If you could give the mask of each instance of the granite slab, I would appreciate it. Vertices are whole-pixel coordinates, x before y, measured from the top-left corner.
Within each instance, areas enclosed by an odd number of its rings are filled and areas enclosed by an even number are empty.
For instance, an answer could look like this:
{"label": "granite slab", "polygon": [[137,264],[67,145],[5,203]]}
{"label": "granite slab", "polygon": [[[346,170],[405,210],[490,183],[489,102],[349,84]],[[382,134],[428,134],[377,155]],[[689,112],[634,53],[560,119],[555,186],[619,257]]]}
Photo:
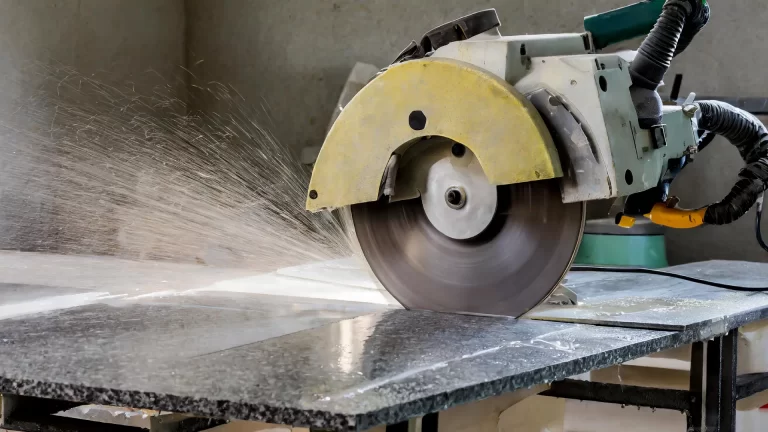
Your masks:
{"label": "granite slab", "polygon": [[[62,287],[0,283],[0,333],[13,329],[29,332],[27,336],[40,334],[33,328],[27,328],[25,323],[33,324],[42,320],[56,327],[45,329],[45,335],[68,334],[70,321],[59,321],[73,312],[83,326],[76,328],[84,342],[89,334],[114,333],[126,338],[122,340],[132,352],[136,352],[134,344],[143,344],[141,338],[134,340],[132,336],[150,337],[153,331],[159,336],[167,332],[167,349],[161,350],[172,357],[177,349],[191,349],[199,354],[233,347],[320,326],[353,317],[389,309],[382,305],[308,298],[229,292],[191,292],[143,294],[134,297]],[[0,339],[0,345],[15,344],[20,338]],[[188,340],[194,340],[194,344],[187,344]]]}
{"label": "granite slab", "polygon": [[284,308],[289,299],[276,297],[249,299],[224,295],[219,297],[145,298],[129,301],[116,299],[0,320],[0,392],[107,405],[139,407],[223,418],[251,420],[338,430],[364,430],[379,424],[390,424],[465,403],[559,379],[619,363],[691,342],[689,335],[672,332],[616,328],[504,318],[455,315],[393,309],[340,320],[344,313],[355,314],[362,310],[333,310],[305,303]]}
{"label": "granite slab", "polygon": [[[0,252],[0,392],[99,404],[148,408],[222,418],[252,420],[338,430],[364,430],[379,424],[390,424],[461,404],[606,367],[722,333],[735,326],[763,318],[768,307],[768,295],[735,293],[655,276],[572,273],[566,283],[579,294],[581,306],[535,309],[532,320],[455,315],[393,309],[386,305],[344,301],[305,292],[333,288],[337,267],[347,272],[348,263],[324,266],[320,276],[331,280],[303,280],[318,272],[294,269],[269,277],[238,270],[135,262],[122,260]],[[757,284],[768,277],[768,265],[717,262],[677,267],[674,271],[732,283]],[[350,272],[343,288],[360,299],[376,291],[359,283],[360,274]],[[299,298],[299,292],[315,298]]]}
{"label": "granite slab", "polygon": [[[663,276],[634,274],[583,272],[570,272],[564,284],[578,295],[578,305],[572,306],[541,305],[526,316],[531,319],[674,331],[695,331],[703,339],[724,333],[748,323],[768,318],[768,293],[756,292],[752,293],[731,291]],[[768,264],[736,261],[710,261],[671,267],[664,270],[708,280],[743,286],[768,287]]]}

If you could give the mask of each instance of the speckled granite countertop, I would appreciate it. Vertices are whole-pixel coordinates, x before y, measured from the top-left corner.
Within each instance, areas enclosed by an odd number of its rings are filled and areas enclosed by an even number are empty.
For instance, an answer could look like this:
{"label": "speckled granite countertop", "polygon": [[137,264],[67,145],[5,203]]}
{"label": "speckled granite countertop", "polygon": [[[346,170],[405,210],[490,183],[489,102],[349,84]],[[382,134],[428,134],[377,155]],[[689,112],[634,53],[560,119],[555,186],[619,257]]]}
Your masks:
{"label": "speckled granite countertop", "polygon": [[[613,365],[700,339],[701,332],[656,330],[407,311],[380,305],[235,292],[195,292],[182,295],[115,296],[69,287],[0,283],[0,340],[0,392],[110,405],[150,408],[215,417],[252,420],[338,430],[363,430],[378,424],[389,424],[484,398]],[[47,299],[55,307],[38,307],[40,298]]]}
{"label": "speckled granite countertop", "polygon": [[565,377],[617,363],[683,343],[678,333],[613,328],[397,310],[374,312],[297,303],[290,299],[221,294],[123,303],[100,303],[0,320],[0,388],[2,392],[120,406],[144,407],[186,413],[342,430],[363,429],[381,423],[391,423],[463,403]]}

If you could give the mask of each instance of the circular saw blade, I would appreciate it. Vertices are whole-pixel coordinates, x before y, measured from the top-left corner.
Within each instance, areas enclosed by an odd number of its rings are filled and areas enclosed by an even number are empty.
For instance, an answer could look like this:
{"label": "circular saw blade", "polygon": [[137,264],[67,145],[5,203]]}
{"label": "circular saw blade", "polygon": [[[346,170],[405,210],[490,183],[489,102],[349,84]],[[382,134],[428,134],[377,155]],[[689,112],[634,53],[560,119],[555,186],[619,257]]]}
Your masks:
{"label": "circular saw blade", "polygon": [[419,198],[391,203],[373,202],[353,205],[351,211],[359,244],[373,272],[386,289],[406,308],[489,315],[520,316],[546,299],[562,279],[573,261],[584,227],[585,203],[566,204],[562,202],[557,181],[542,181],[500,187],[497,213],[488,228],[476,237],[468,240],[454,240],[441,233],[429,222]]}

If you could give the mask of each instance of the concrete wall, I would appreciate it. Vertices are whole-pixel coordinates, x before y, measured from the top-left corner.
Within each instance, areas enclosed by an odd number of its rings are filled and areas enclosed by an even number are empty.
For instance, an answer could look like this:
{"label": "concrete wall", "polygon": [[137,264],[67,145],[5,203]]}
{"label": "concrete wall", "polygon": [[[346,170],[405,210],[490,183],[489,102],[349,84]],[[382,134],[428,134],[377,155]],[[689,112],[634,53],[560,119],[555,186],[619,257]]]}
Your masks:
{"label": "concrete wall", "polygon": [[[214,4],[207,0],[188,0],[189,51],[200,63],[195,71],[203,77],[233,84],[251,103],[264,103],[272,117],[274,134],[286,144],[296,149],[321,143],[334,104],[350,69],[357,60],[385,66],[411,39],[417,38],[426,30],[445,21],[482,8],[496,7],[502,20],[502,33],[509,34],[581,31],[583,15],[627,4],[630,0],[597,0],[578,2],[523,0],[510,1],[462,0],[429,1],[425,0],[346,0],[324,1],[288,0],[219,0]],[[685,73],[683,90],[715,95],[768,96],[764,83],[766,61],[763,42],[768,34],[768,11],[759,0],[744,0],[735,2],[712,2],[713,20],[709,27],[675,63],[671,73]],[[668,236],[670,260],[675,263],[715,258],[768,261],[768,255],[756,246],[751,230],[752,216],[731,226],[672,232]],[[686,206],[699,206],[722,198],[732,184],[741,165],[738,153],[718,140],[679,179],[674,188]]]}
{"label": "concrete wall", "polygon": [[425,31],[446,21],[484,8],[497,7],[506,33],[562,32],[579,31],[583,15],[624,4],[627,0],[604,0],[599,6],[578,4],[584,2],[457,0],[430,1],[424,0],[325,0],[317,1],[295,0],[219,0],[215,4],[208,0],[188,0],[189,39],[188,44],[190,55],[203,62],[196,67],[195,73],[210,79],[233,84],[251,103],[265,102],[274,121],[274,132],[281,141],[295,149],[321,143],[335,103],[352,66],[357,60],[384,67],[413,39],[418,39]]}
{"label": "concrete wall", "polygon": [[[184,41],[185,35],[184,0],[1,0],[0,5],[0,50],[2,54],[1,69],[4,73],[13,75],[30,62],[59,63],[74,67],[84,74],[107,72],[114,81],[139,79],[148,69],[153,69],[164,75],[168,76],[176,72],[185,59]],[[1,82],[4,86],[12,85],[6,79]]]}
{"label": "concrete wall", "polygon": [[50,81],[39,71],[59,65],[71,66],[82,74],[108,78],[112,82],[131,82],[139,85],[157,76],[150,69],[166,76],[177,74],[185,59],[184,39],[185,33],[184,0],[0,0],[0,115],[0,158],[0,240],[0,247],[27,250],[49,250],[55,248],[56,233],[67,225],[68,221],[53,217],[57,212],[51,198],[55,193],[55,179],[41,167],[50,167],[50,160],[41,157],[38,146],[51,145],[44,140],[31,138],[17,130],[45,132],[41,126],[48,123],[46,116],[55,116],[55,106],[43,113],[26,113],[17,111],[42,87],[50,88]]}

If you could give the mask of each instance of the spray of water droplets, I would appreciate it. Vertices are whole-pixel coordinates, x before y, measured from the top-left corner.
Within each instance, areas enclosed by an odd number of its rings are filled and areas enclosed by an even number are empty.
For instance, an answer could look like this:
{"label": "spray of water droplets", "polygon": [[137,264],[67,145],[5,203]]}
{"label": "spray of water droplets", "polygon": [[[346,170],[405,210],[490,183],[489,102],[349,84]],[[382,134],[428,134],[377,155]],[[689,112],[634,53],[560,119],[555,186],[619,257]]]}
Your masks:
{"label": "spray of water droplets", "polygon": [[[3,180],[0,239],[1,248],[88,255],[99,254],[135,259],[165,260],[270,270],[285,266],[349,255],[350,251],[341,222],[329,213],[310,214],[303,209],[310,172],[261,125],[266,117],[261,106],[253,109],[233,88],[216,82],[202,82],[189,73],[181,87],[178,82],[153,85],[144,92],[131,83],[115,85],[99,77],[85,76],[65,67],[36,64],[25,69],[20,79],[35,83],[35,90],[20,96],[0,118],[0,138],[8,156],[0,174]],[[212,101],[218,112],[194,109]]]}

